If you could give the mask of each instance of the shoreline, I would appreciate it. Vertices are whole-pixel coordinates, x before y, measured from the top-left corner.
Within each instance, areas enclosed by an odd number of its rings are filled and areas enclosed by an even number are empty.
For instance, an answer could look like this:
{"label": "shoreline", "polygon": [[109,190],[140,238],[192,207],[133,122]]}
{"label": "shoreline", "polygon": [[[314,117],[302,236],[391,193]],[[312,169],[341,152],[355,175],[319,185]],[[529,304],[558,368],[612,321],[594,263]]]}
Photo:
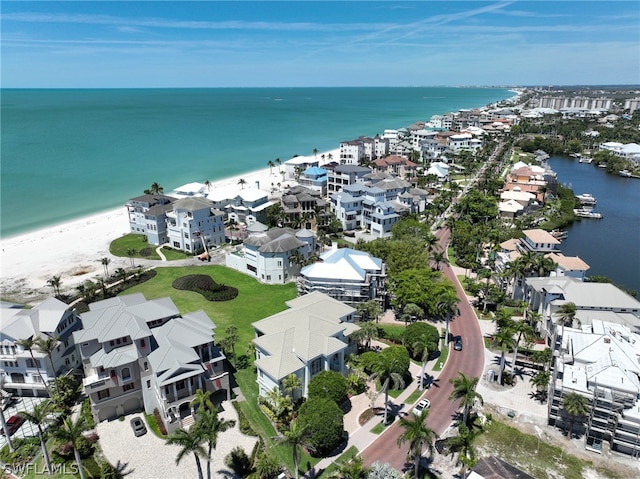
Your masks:
{"label": "shoreline", "polygon": [[[107,256],[110,260],[109,271],[130,267],[130,259],[112,256],[109,251],[109,246],[112,241],[130,232],[127,210],[124,204],[119,208],[111,209],[28,232],[0,239],[0,294],[3,299],[27,303],[37,301],[52,294],[52,289],[46,282],[54,276],[61,276],[61,291],[70,290],[87,280],[93,280],[105,274],[101,259]],[[252,171],[211,182],[210,189],[234,196],[242,189],[254,188],[257,182],[261,191],[271,194],[271,183],[282,183],[281,188],[291,185],[296,181],[282,181],[278,166]],[[339,148],[318,153],[315,157],[321,166],[329,162],[326,157],[330,152],[336,160]],[[238,185],[240,178],[247,182],[243,188]],[[310,159],[315,156],[303,156]]]}

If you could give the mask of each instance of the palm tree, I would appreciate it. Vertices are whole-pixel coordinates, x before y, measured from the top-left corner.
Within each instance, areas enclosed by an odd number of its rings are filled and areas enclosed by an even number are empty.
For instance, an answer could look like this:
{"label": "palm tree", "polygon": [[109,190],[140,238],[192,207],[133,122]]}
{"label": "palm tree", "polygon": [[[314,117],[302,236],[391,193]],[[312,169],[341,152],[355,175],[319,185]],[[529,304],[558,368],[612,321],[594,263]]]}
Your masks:
{"label": "palm tree", "polygon": [[419,466],[423,448],[426,446],[430,457],[433,456],[434,447],[433,444],[436,437],[436,432],[426,426],[426,419],[430,410],[425,408],[419,416],[413,412],[410,416],[401,418],[399,424],[403,431],[397,439],[398,446],[402,446],[405,442],[409,442],[409,448],[407,454],[408,461],[414,460],[414,475],[415,479],[419,479]]}
{"label": "palm tree", "polygon": [[573,392],[565,394],[562,403],[563,410],[570,416],[570,424],[568,433],[569,439],[573,434],[573,427],[578,419],[586,415],[588,411],[588,404],[586,398],[578,393]]}
{"label": "palm tree", "polygon": [[293,398],[294,396],[294,392],[302,388],[303,385],[300,377],[294,373],[291,373],[282,379],[282,387],[285,393],[289,396]]}
{"label": "palm tree", "polygon": [[229,429],[235,425],[235,421],[220,419],[216,407],[209,409],[204,409],[200,412],[197,420],[194,424],[193,433],[201,439],[207,442],[207,478],[211,479],[211,468],[212,452],[217,446],[217,442],[219,434]]}
{"label": "palm tree", "polygon": [[247,183],[245,179],[241,178],[240,178],[237,183],[237,184],[241,185],[241,189],[244,189],[244,187],[246,184]]}
{"label": "palm tree", "polygon": [[318,149],[316,148],[314,148],[313,151],[314,158],[316,157],[318,153]]}
{"label": "palm tree", "polygon": [[[3,432],[6,439],[9,450],[12,454],[15,450],[13,444],[4,415],[4,411],[7,406],[3,397],[0,397],[0,428]],[[0,376],[0,389],[3,389],[5,381],[6,376],[4,374]]]}
{"label": "palm tree", "polygon": [[275,163],[271,160],[269,160],[267,164],[270,170],[270,175],[272,174],[272,170],[275,165]]}
{"label": "palm tree", "polygon": [[208,456],[202,444],[202,438],[198,431],[189,432],[181,428],[176,430],[167,437],[166,444],[179,446],[180,448],[175,461],[177,466],[185,456],[189,454],[193,454],[195,459],[198,472],[199,479],[203,479],[203,473],[200,459]]}
{"label": "palm tree", "polygon": [[361,341],[364,341],[364,346],[367,350],[371,349],[371,341],[378,338],[378,326],[372,321],[367,321],[359,324],[360,328],[356,333],[356,338]]}
{"label": "palm tree", "polygon": [[460,424],[458,428],[458,434],[454,436],[449,437],[443,441],[445,450],[452,455],[457,453],[458,457],[457,464],[461,464],[462,468],[460,472],[460,477],[465,477],[467,467],[473,467],[476,461],[476,451],[472,444],[476,438],[481,432],[481,430],[475,430],[466,426],[465,424]]}
{"label": "palm tree", "polygon": [[160,184],[156,182],[154,182],[151,186],[149,190],[150,194],[162,194],[163,192],[164,191],[162,186],[160,186]]}
{"label": "palm tree", "polygon": [[369,472],[369,468],[364,466],[364,462],[362,456],[356,456],[347,461],[337,462],[337,470],[329,477],[336,479],[367,479]]}
{"label": "palm tree", "polygon": [[230,241],[232,241],[232,243],[234,239],[233,236],[233,231],[237,231],[238,228],[237,225],[238,224],[235,219],[231,218],[227,220],[226,224],[229,230],[230,234]]}
{"label": "palm tree", "polygon": [[53,277],[47,280],[47,284],[53,288],[55,297],[59,297],[60,295],[60,286],[62,285],[61,276],[57,275],[54,275]]}
{"label": "palm tree", "polygon": [[16,344],[24,349],[29,351],[32,361],[32,362],[36,368],[39,377],[40,377],[44,384],[48,394],[51,398],[51,392],[47,381],[45,381],[40,369],[39,360],[36,360],[33,354],[33,350],[36,345],[36,338],[32,336],[28,338],[20,339],[15,342]]}
{"label": "palm tree", "polygon": [[276,441],[281,444],[284,444],[292,448],[292,456],[294,467],[294,473],[295,479],[298,479],[299,475],[299,464],[301,456],[301,452],[300,448],[304,443],[308,435],[307,427],[299,426],[297,420],[293,420],[289,425],[288,430],[284,431],[283,436],[277,438]]}
{"label": "palm tree", "polygon": [[447,254],[442,251],[438,250],[432,250],[430,254],[430,260],[434,263],[436,271],[440,271],[441,267],[441,265],[446,264],[450,263],[449,262],[446,255]]}
{"label": "palm tree", "polygon": [[207,179],[208,180],[205,180],[204,184],[206,187],[208,192],[210,192],[211,185],[212,185],[211,181]]}
{"label": "palm tree", "polygon": [[515,344],[513,337],[513,333],[511,329],[507,327],[503,328],[499,328],[497,333],[493,335],[492,339],[492,344],[496,347],[501,351],[500,365],[499,372],[499,376],[501,384],[503,384],[503,377],[504,371],[506,367],[506,352],[513,348]]}
{"label": "palm tree", "polygon": [[332,153],[328,153],[327,158],[330,163],[331,161],[333,158],[333,157]]}
{"label": "palm tree", "polygon": [[190,404],[194,412],[196,412],[201,409],[204,410],[214,410],[214,405],[210,398],[211,392],[207,390],[203,390],[198,388],[195,393],[194,397]]}
{"label": "palm tree", "polygon": [[531,356],[531,360],[535,363],[544,365],[544,370],[547,371],[550,369],[550,364],[553,356],[550,348],[546,348],[543,350],[534,350]]}
{"label": "palm tree", "polygon": [[134,261],[134,257],[136,256],[137,252],[135,249],[130,249],[127,249],[127,256],[129,257],[131,264],[132,269],[135,266]]}
{"label": "palm tree", "polygon": [[276,477],[282,471],[282,467],[278,460],[271,455],[266,453],[262,453],[258,458],[255,468],[256,473],[260,479],[272,479]]}
{"label": "palm tree", "polygon": [[238,328],[234,325],[230,325],[225,330],[226,339],[229,343],[232,351],[234,368],[238,367],[237,366],[237,358],[235,350],[235,346],[238,341]]}
{"label": "palm tree", "polygon": [[[572,326],[576,316],[577,309],[575,303],[571,302],[566,302],[559,307],[555,314],[557,318],[557,322],[561,325],[562,330],[561,337],[564,337],[564,329],[566,324]],[[554,329],[554,333],[553,337],[552,346],[555,350],[557,338],[557,324]]]}
{"label": "palm tree", "polygon": [[459,372],[457,377],[450,380],[451,384],[453,384],[454,388],[449,398],[451,400],[461,400],[460,404],[463,408],[463,424],[467,424],[470,412],[476,400],[483,404],[483,397],[475,390],[479,380],[478,377],[469,378],[464,373]]}
{"label": "palm tree", "polygon": [[108,266],[111,261],[108,257],[102,257],[100,261],[104,268],[105,275],[105,279],[109,277],[109,273]]}
{"label": "palm tree", "polygon": [[388,418],[389,388],[392,384],[395,389],[403,388],[405,385],[402,375],[397,373],[396,360],[395,356],[380,354],[382,355],[377,355],[377,361],[373,364],[371,378],[374,379],[378,378],[382,383],[382,389],[385,393],[384,412],[384,424],[387,424]]}
{"label": "palm tree", "polygon": [[[36,348],[40,353],[44,354],[48,357],[53,375],[54,375],[54,381],[57,387],[57,377],[54,366],[52,358],[53,353],[56,349],[59,343],[59,338],[56,336],[52,337],[48,336],[38,337],[35,340],[35,344]],[[56,392],[58,389],[56,386]]]}
{"label": "palm tree", "polygon": [[409,321],[418,321],[424,318],[424,310],[414,303],[407,303],[403,309],[402,317],[405,322],[405,328]]}
{"label": "palm tree", "polygon": [[515,372],[515,368],[517,355],[520,342],[523,338],[527,341],[530,341],[534,336],[534,330],[530,325],[523,321],[514,321],[512,331],[518,334],[514,342],[514,350],[513,352],[511,369],[513,374]]}
{"label": "palm tree", "polygon": [[422,364],[419,388],[422,391],[424,387],[424,380],[426,368],[426,365],[432,353],[437,350],[438,346],[437,342],[434,343],[425,333],[416,338],[411,347],[414,354],[420,355]]}
{"label": "palm tree", "polygon": [[81,437],[84,438],[83,433],[89,429],[84,416],[79,415],[75,423],[71,417],[64,418],[61,426],[53,429],[52,430],[53,435],[62,441],[69,444],[73,450],[76,463],[78,467],[78,471],[81,479],[85,479],[84,471],[79,450]]}
{"label": "palm tree", "polygon": [[123,268],[119,268],[114,271],[115,276],[124,284],[125,282],[126,284],[127,278],[127,273],[125,269]]}
{"label": "palm tree", "polygon": [[34,406],[31,412],[25,410],[17,413],[22,417],[37,427],[42,452],[47,470],[50,474],[52,473],[50,457],[47,449],[43,427],[54,419],[49,416],[53,409],[53,402],[49,400],[45,400],[35,405]]}
{"label": "palm tree", "polygon": [[536,394],[540,400],[542,404],[546,398],[548,394],[547,390],[551,376],[550,371],[543,370],[535,373],[530,379],[531,384],[536,388],[537,392]]}

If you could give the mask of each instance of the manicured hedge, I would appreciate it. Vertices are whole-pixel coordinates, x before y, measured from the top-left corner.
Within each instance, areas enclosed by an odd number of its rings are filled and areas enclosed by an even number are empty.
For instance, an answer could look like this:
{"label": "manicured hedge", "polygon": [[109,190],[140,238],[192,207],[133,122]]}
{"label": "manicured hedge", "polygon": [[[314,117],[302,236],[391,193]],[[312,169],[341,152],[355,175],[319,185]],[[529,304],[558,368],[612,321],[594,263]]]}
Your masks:
{"label": "manicured hedge", "polygon": [[195,274],[181,277],[176,279],[172,284],[173,288],[180,290],[184,290],[196,292],[200,294],[209,301],[228,301],[236,298],[238,294],[237,288],[232,287],[216,283],[210,276],[202,274]]}

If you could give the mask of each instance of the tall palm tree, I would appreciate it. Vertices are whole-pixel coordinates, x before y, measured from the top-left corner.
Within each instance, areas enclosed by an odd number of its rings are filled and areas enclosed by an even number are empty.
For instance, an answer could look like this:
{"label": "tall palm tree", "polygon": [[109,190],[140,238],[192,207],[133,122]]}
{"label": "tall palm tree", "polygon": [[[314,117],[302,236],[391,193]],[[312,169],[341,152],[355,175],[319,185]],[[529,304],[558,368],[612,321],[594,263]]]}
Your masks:
{"label": "tall palm tree", "polygon": [[285,393],[289,396],[293,398],[294,396],[294,392],[302,388],[303,384],[301,379],[296,373],[291,373],[282,379],[282,386]]}
{"label": "tall palm tree", "polygon": [[127,278],[127,273],[125,269],[123,268],[119,268],[114,271],[115,276],[124,284],[125,282],[126,284]]}
{"label": "tall palm tree", "polygon": [[137,252],[137,250],[130,248],[128,249],[127,250],[127,256],[129,257],[131,264],[132,269],[135,266],[134,261],[134,257],[136,256]]}
{"label": "tall palm tree", "polygon": [[163,189],[163,188],[159,183],[155,182],[153,182],[149,190],[151,194],[162,194],[164,190]]}
{"label": "tall palm tree", "polygon": [[473,407],[476,400],[483,404],[483,397],[475,390],[479,380],[479,377],[467,377],[464,373],[459,372],[457,377],[451,379],[450,381],[454,388],[449,398],[451,400],[461,400],[460,404],[463,408],[463,424],[467,424],[470,412]]}
{"label": "tall palm tree", "polygon": [[52,357],[53,353],[56,349],[60,341],[57,336],[52,337],[50,336],[41,336],[36,338],[35,343],[36,348],[40,353],[44,354],[48,357],[52,372],[54,376],[54,382],[57,383],[57,379],[54,365]]}
{"label": "tall palm tree", "polygon": [[381,354],[377,356],[377,361],[373,364],[371,378],[374,379],[378,378],[382,383],[382,389],[385,393],[384,412],[384,424],[387,424],[388,418],[389,388],[392,384],[395,389],[403,388],[405,384],[402,375],[397,373],[396,357],[389,355]]}
{"label": "tall palm tree", "polygon": [[534,331],[532,327],[524,321],[514,321],[513,327],[512,331],[517,335],[514,341],[514,350],[513,352],[511,369],[514,374],[515,370],[516,361],[519,345],[522,339],[525,339],[525,341],[529,341],[533,339],[534,335]]}
{"label": "tall palm tree", "polygon": [[241,189],[244,189],[244,187],[246,184],[247,183],[245,179],[241,178],[240,178],[237,183],[237,184],[241,186]]}
{"label": "tall palm tree", "polygon": [[100,261],[104,268],[105,275],[105,279],[109,277],[109,272],[108,265],[110,264],[111,260],[111,259],[107,257],[103,257]]}
{"label": "tall palm tree", "polygon": [[438,250],[432,250],[430,254],[430,259],[433,263],[435,267],[435,270],[440,271],[441,267],[441,265],[446,264],[450,263],[449,262],[446,255],[447,254],[442,251]]}
{"label": "tall palm tree", "polygon": [[238,334],[238,328],[234,325],[229,325],[225,330],[225,338],[230,344],[233,357],[234,368],[237,367],[237,357],[235,349],[235,346],[239,339]]}
{"label": "tall palm tree", "polygon": [[418,336],[411,345],[411,349],[415,355],[416,354],[420,356],[422,365],[420,378],[419,389],[423,391],[424,385],[424,380],[426,368],[426,365],[432,353],[436,351],[438,347],[437,341],[435,342],[425,334]]}
{"label": "tall palm tree", "polygon": [[62,277],[58,275],[54,275],[54,276],[47,280],[47,284],[53,288],[54,292],[54,296],[59,298],[60,294],[60,288],[62,284],[61,278]]}
{"label": "tall palm tree", "polygon": [[314,158],[316,157],[318,153],[318,149],[316,148],[314,148],[313,151]]}
{"label": "tall palm tree", "polygon": [[54,406],[53,402],[49,400],[45,400],[35,405],[31,411],[20,411],[18,414],[25,419],[37,427],[42,452],[47,470],[50,474],[52,473],[50,457],[47,449],[43,427],[53,421],[53,419],[50,415],[53,410]]}
{"label": "tall palm tree", "polygon": [[415,479],[419,479],[419,469],[421,454],[426,445],[430,458],[433,454],[434,448],[433,444],[437,435],[434,431],[426,426],[426,419],[430,410],[425,408],[419,416],[413,412],[409,416],[401,418],[399,424],[403,431],[397,439],[398,446],[402,446],[405,442],[409,442],[409,448],[407,454],[408,461],[414,460],[414,475]]}
{"label": "tall palm tree", "polygon": [[189,454],[193,454],[197,467],[199,479],[203,479],[203,472],[201,462],[201,458],[207,458],[207,453],[202,445],[202,438],[198,431],[189,432],[181,428],[176,430],[167,437],[166,444],[179,446],[180,448],[175,461],[177,466],[185,456]]}
{"label": "tall palm tree", "polygon": [[39,360],[36,360],[33,354],[33,350],[36,346],[36,339],[33,335],[28,338],[20,339],[15,342],[16,344],[24,349],[29,351],[32,361],[36,368],[38,375],[42,380],[48,393],[49,397],[51,397],[51,391],[47,382],[45,381],[40,369]]}
{"label": "tall palm tree", "polygon": [[500,365],[499,372],[499,376],[501,384],[503,384],[503,377],[504,371],[506,367],[506,353],[514,347],[515,343],[513,336],[513,330],[507,327],[499,328],[497,333],[493,335],[493,339],[492,344],[496,347],[501,351]]}
{"label": "tall palm tree", "polygon": [[292,448],[292,456],[294,467],[294,473],[295,479],[298,479],[299,475],[299,466],[301,455],[301,447],[306,441],[309,432],[306,427],[299,426],[297,420],[290,421],[289,428],[282,434],[284,435],[279,437],[275,440],[280,444],[284,444]]}
{"label": "tall palm tree", "polygon": [[537,392],[537,396],[542,404],[544,402],[548,394],[548,388],[551,376],[550,371],[543,370],[535,373],[530,379],[531,384],[536,388]]}
{"label": "tall palm tree", "polygon": [[570,416],[570,422],[568,434],[568,437],[571,438],[573,434],[573,428],[577,420],[587,414],[588,410],[588,403],[586,398],[578,393],[572,392],[564,395],[562,403],[563,410]]}
{"label": "tall palm tree", "polygon": [[190,404],[194,412],[214,409],[214,405],[210,398],[211,392],[207,390],[203,390],[198,388],[195,393],[194,397]]}
{"label": "tall palm tree", "polygon": [[[4,415],[4,411],[7,406],[3,397],[0,397],[0,428],[4,433],[8,447],[9,447],[9,452],[13,453],[15,450],[13,444]],[[3,389],[5,381],[6,375],[0,375],[0,389]]]}
{"label": "tall palm tree", "polygon": [[83,439],[83,433],[89,429],[89,427],[84,416],[79,415],[75,423],[71,417],[64,418],[61,426],[53,429],[52,430],[53,435],[59,439],[70,445],[73,451],[79,474],[81,479],[85,479],[85,475],[79,450],[81,437]]}
{"label": "tall palm tree", "polygon": [[[572,326],[574,322],[576,315],[577,309],[575,303],[571,302],[566,302],[559,307],[555,314],[557,318],[557,322],[561,325],[561,337],[564,337],[564,331],[565,325]],[[554,349],[556,348],[557,336],[557,323],[554,330],[552,345]]]}
{"label": "tall palm tree", "polygon": [[272,170],[275,165],[275,163],[271,160],[270,159],[267,163],[268,168],[269,166],[270,171],[270,175],[272,174]]}
{"label": "tall palm tree", "polygon": [[208,180],[205,180],[204,184],[207,189],[208,192],[210,192],[211,185],[212,185],[211,181],[207,179]]}
{"label": "tall palm tree", "polygon": [[218,411],[215,407],[211,409],[204,409],[199,413],[198,418],[193,427],[193,434],[199,437],[207,443],[207,478],[211,479],[211,468],[212,452],[217,446],[217,442],[219,434],[229,429],[235,425],[235,421],[220,419]]}
{"label": "tall palm tree", "polygon": [[378,326],[372,321],[368,321],[359,324],[360,330],[357,331],[356,336],[359,340],[364,342],[364,346],[367,350],[371,349],[371,341],[378,338]]}

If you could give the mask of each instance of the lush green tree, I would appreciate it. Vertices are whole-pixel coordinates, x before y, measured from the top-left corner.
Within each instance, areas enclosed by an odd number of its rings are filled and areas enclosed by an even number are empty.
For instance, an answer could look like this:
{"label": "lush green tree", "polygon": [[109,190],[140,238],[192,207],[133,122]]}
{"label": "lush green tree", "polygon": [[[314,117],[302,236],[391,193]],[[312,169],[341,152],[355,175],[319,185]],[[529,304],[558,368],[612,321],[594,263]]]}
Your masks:
{"label": "lush green tree", "polygon": [[480,435],[481,431],[476,429],[470,428],[464,424],[460,424],[456,435],[448,437],[443,441],[444,449],[451,455],[457,454],[457,464],[461,465],[460,477],[466,477],[466,469],[474,466],[477,461],[476,456],[476,451],[474,445],[475,439]]}
{"label": "lush green tree", "polygon": [[426,369],[426,364],[431,356],[438,350],[439,339],[440,339],[438,330],[434,326],[424,323],[413,323],[406,328],[404,335],[404,340],[409,349],[415,356],[420,359],[422,365],[419,388],[423,389],[424,378]]}
{"label": "lush green tree", "polygon": [[260,479],[273,479],[277,477],[282,470],[282,466],[279,461],[270,454],[264,453],[259,455],[256,465],[256,473]]}
{"label": "lush green tree", "polygon": [[285,393],[292,398],[295,397],[295,392],[299,390],[304,386],[301,379],[296,373],[291,373],[285,377],[282,381],[282,386]]}
{"label": "lush green tree", "polygon": [[361,321],[367,322],[368,321],[374,321],[377,323],[380,316],[383,312],[382,309],[376,300],[369,300],[356,304],[356,312],[360,315]]}
{"label": "lush green tree", "polygon": [[299,475],[299,466],[301,455],[301,447],[305,444],[311,432],[299,425],[297,420],[290,421],[290,423],[288,428],[281,437],[277,438],[277,442],[284,444],[292,448],[292,456],[294,467],[294,473],[295,479],[298,479]]}
{"label": "lush green tree", "polygon": [[[410,303],[404,306],[401,316],[401,319],[405,322],[405,326],[407,326],[409,322],[418,321],[424,318],[424,311],[417,305],[413,303]],[[408,344],[405,341],[404,344]]]}
{"label": "lush green tree", "polygon": [[449,398],[451,400],[460,400],[460,404],[463,409],[463,414],[462,423],[466,425],[468,422],[469,415],[477,399],[483,405],[483,398],[476,390],[479,379],[478,377],[467,377],[464,373],[459,372],[457,377],[453,378],[449,381],[453,384],[454,388]]}
{"label": "lush green tree", "polygon": [[413,411],[408,417],[401,417],[399,424],[403,431],[398,437],[397,442],[399,446],[406,442],[410,443],[407,455],[408,462],[413,461],[414,465],[414,475],[415,479],[419,479],[419,468],[422,451],[426,447],[430,457],[433,456],[434,450],[433,444],[437,436],[436,432],[426,426],[426,419],[430,410],[425,408],[420,415],[416,415]]}
{"label": "lush green tree", "polygon": [[564,395],[562,402],[562,409],[569,415],[570,421],[568,433],[568,437],[571,438],[574,426],[577,420],[585,416],[588,411],[588,402],[585,397],[578,393],[572,392]]}
{"label": "lush green tree", "polygon": [[52,473],[50,457],[47,448],[43,427],[49,424],[54,420],[51,414],[53,412],[54,406],[50,400],[46,400],[34,405],[32,411],[25,410],[19,411],[18,415],[22,417],[37,427],[40,441],[41,449],[45,462],[46,468],[50,475]]}
{"label": "lush green tree", "polygon": [[314,375],[309,382],[308,389],[308,398],[327,398],[332,400],[338,405],[342,404],[347,399],[348,385],[346,378],[341,374],[335,371],[326,370]]}
{"label": "lush green tree", "polygon": [[377,324],[372,321],[367,321],[359,324],[360,328],[352,335],[356,341],[364,343],[364,346],[368,351],[371,347],[371,342],[379,337],[378,328]]}
{"label": "lush green tree", "polygon": [[310,436],[308,441],[308,445],[316,455],[323,457],[339,446],[342,441],[344,429],[343,418],[343,413],[333,400],[326,398],[316,397],[318,398],[309,398],[300,408],[298,414],[298,426],[313,432]]}
{"label": "lush green tree", "polygon": [[452,283],[439,272],[428,269],[408,269],[396,275],[393,281],[392,290],[395,296],[394,304],[401,309],[408,304],[413,303],[422,309],[427,317],[440,317],[440,310],[438,305],[442,298],[455,297],[456,293],[455,288]]}
{"label": "lush green tree", "polygon": [[207,458],[207,453],[202,445],[203,439],[201,435],[198,431],[190,431],[180,428],[171,433],[166,440],[166,444],[171,445],[175,445],[180,448],[175,461],[177,466],[184,457],[190,454],[193,454],[196,463],[199,479],[203,479],[203,474],[201,458]]}
{"label": "lush green tree", "polygon": [[79,449],[84,438],[83,433],[89,429],[84,416],[80,415],[75,421],[70,417],[64,418],[61,425],[51,430],[54,436],[60,440],[70,445],[73,451],[79,474],[81,479],[85,479],[85,474]]}

